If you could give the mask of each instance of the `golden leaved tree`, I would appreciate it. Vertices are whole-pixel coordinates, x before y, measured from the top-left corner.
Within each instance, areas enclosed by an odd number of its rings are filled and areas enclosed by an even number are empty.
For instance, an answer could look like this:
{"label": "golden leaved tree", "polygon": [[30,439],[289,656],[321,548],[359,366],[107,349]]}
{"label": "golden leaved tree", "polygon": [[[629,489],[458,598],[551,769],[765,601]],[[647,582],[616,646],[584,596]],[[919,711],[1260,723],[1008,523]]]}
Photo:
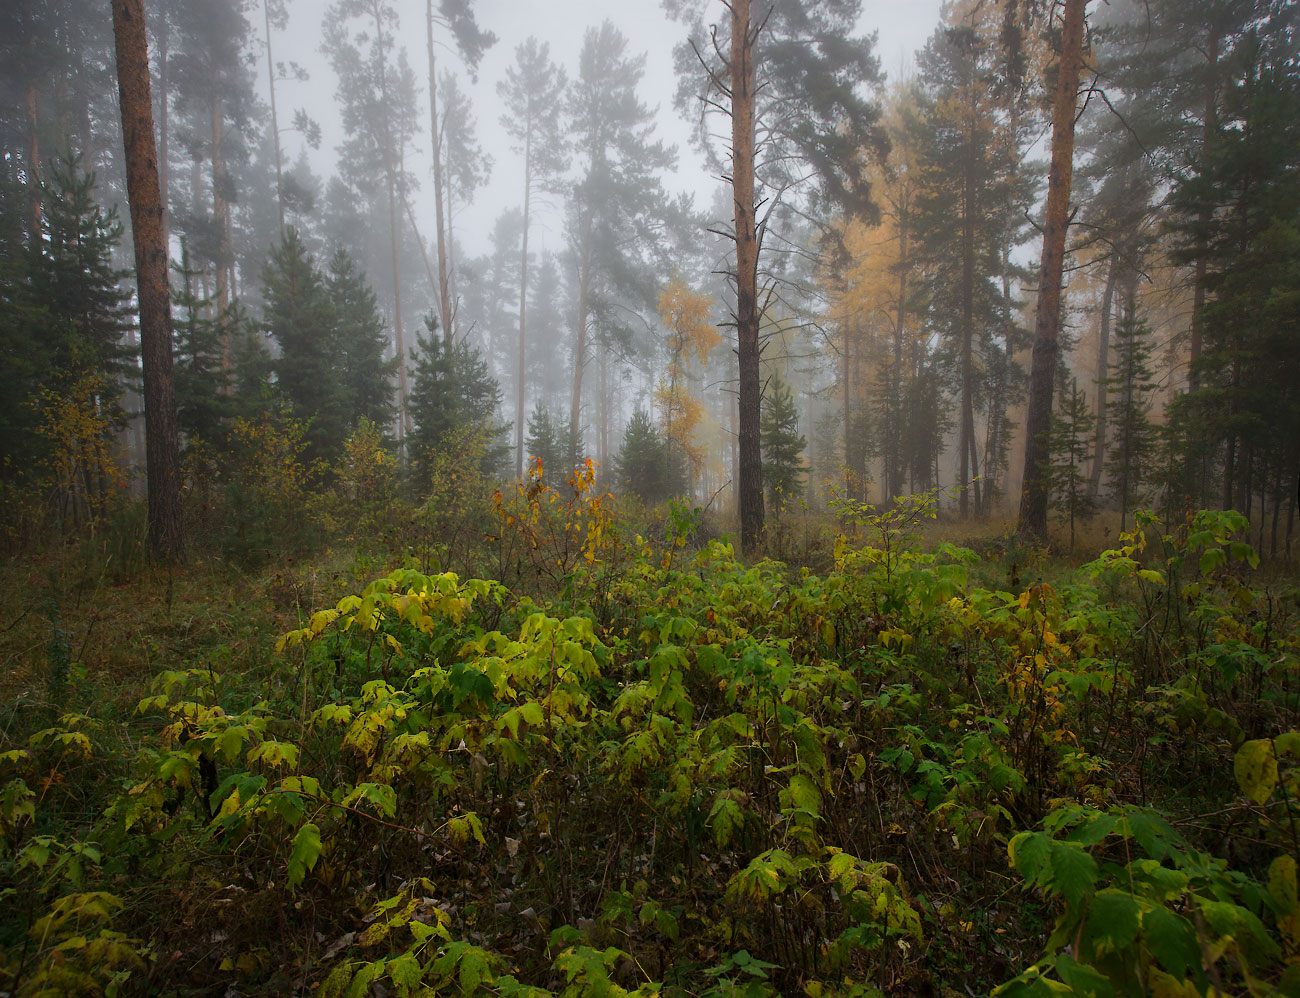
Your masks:
{"label": "golden leaved tree", "polygon": [[712,350],[723,340],[708,318],[713,301],[710,296],[694,289],[681,276],[675,275],[661,291],[658,307],[660,318],[669,331],[669,364],[653,395],[661,428],[673,447],[686,458],[692,484],[703,469],[705,458],[704,450],[695,439],[695,433],[703,416],[703,405],[692,395],[686,380],[686,362],[692,355],[696,363],[703,364]]}

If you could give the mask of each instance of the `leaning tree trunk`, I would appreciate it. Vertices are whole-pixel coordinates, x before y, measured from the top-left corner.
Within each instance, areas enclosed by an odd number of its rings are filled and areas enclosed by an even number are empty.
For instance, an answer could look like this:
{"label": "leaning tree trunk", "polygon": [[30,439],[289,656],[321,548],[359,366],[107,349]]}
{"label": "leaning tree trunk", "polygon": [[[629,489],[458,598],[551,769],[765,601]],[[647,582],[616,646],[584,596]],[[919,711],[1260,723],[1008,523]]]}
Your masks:
{"label": "leaning tree trunk", "polygon": [[739,386],[739,446],[738,493],[742,551],[749,555],[757,551],[765,523],[760,438],[761,400],[759,328],[757,283],[758,237],[755,204],[755,145],[754,130],[755,74],[749,0],[731,0],[730,71],[732,135],[732,180],[734,207],[734,235],[736,246],[736,318]]}
{"label": "leaning tree trunk", "polygon": [[162,239],[162,212],[153,126],[143,0],[113,0],[112,8],[129,203],[137,274],[145,412],[149,534],[152,551],[161,560],[172,562],[183,557],[183,547],[177,415],[172,376],[173,369],[170,300],[167,277],[168,255]]}
{"label": "leaning tree trunk", "polygon": [[1018,531],[1023,538],[1041,543],[1047,540],[1048,482],[1046,472],[1053,389],[1059,349],[1058,337],[1062,291],[1063,267],[1069,216],[1077,93],[1083,58],[1083,39],[1087,0],[1066,0],[1054,111],[1048,195],[1044,231],[1028,410],[1026,420],[1026,443]]}

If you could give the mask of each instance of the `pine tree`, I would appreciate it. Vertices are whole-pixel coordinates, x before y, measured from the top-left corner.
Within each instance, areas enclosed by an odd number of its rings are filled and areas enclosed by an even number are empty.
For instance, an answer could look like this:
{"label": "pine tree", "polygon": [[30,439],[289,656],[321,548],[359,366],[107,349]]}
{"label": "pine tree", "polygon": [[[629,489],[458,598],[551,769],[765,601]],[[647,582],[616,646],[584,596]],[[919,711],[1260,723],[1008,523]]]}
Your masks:
{"label": "pine tree", "polygon": [[772,510],[777,513],[789,500],[802,496],[804,485],[804,471],[802,455],[806,447],[806,438],[798,432],[799,416],[791,390],[777,375],[769,384],[764,401],[761,435],[764,484]]}
{"label": "pine tree", "polygon": [[668,440],[656,429],[647,412],[637,408],[626,427],[621,448],[615,459],[615,475],[621,490],[639,496],[646,504],[654,505],[681,494],[685,487],[685,465],[680,456],[671,448]]}
{"label": "pine tree", "polygon": [[1121,530],[1125,529],[1128,512],[1147,499],[1151,461],[1155,450],[1156,432],[1149,419],[1151,396],[1156,386],[1151,380],[1149,328],[1137,318],[1135,304],[1131,295],[1124,315],[1116,330],[1111,373],[1107,380],[1108,402],[1112,427],[1112,440],[1106,463],[1106,470],[1110,480],[1110,495],[1121,511]]}
{"label": "pine tree", "polygon": [[1049,447],[1052,463],[1049,471],[1048,480],[1052,506],[1069,525],[1071,551],[1075,545],[1077,521],[1091,516],[1095,511],[1096,503],[1090,491],[1088,478],[1083,471],[1084,462],[1091,456],[1092,446],[1093,419],[1084,394],[1079,393],[1077,379],[1072,379],[1069,394],[1063,397],[1060,410],[1053,418]]}

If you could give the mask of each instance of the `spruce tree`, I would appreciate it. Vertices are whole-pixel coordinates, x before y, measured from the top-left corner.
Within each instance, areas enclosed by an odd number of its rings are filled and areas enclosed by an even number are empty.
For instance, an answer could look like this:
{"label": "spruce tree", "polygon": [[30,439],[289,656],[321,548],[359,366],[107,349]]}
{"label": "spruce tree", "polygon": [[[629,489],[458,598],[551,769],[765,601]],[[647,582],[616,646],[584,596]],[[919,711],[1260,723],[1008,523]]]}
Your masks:
{"label": "spruce tree", "polygon": [[549,409],[538,400],[528,420],[526,447],[527,463],[526,472],[532,470],[534,462],[541,462],[542,480],[547,486],[558,487],[566,481],[571,468],[567,460],[572,450],[567,439],[567,427],[559,424],[552,416]]}
{"label": "spruce tree", "polygon": [[1094,419],[1088,407],[1085,394],[1079,393],[1077,379],[1072,379],[1069,393],[1063,396],[1059,412],[1053,416],[1049,441],[1050,465],[1048,480],[1052,507],[1069,526],[1071,551],[1075,545],[1077,521],[1091,516],[1095,511],[1096,502],[1090,491],[1089,480],[1083,471],[1083,465],[1091,454]]}
{"label": "spruce tree", "polygon": [[59,390],[86,374],[100,375],[111,399],[104,400],[116,408],[133,364],[123,336],[132,326],[131,294],[121,285],[129,273],[111,265],[123,232],[115,207],[106,211],[96,202],[96,175],[81,170],[77,159],[51,165],[51,185],[44,202],[44,255],[34,268],[32,284],[36,300],[44,304],[49,316],[48,347],[52,352],[47,386]]}
{"label": "spruce tree", "polygon": [[345,425],[350,433],[366,419],[380,427],[390,426],[395,416],[393,379],[398,359],[384,359],[388,341],[384,322],[378,311],[377,298],[364,273],[360,272],[347,252],[340,247],[333,254],[325,280],[326,293],[333,311],[332,339],[344,397]]}
{"label": "spruce tree", "polygon": [[1146,499],[1149,483],[1150,464],[1155,451],[1156,432],[1149,419],[1151,396],[1156,386],[1151,380],[1149,328],[1137,318],[1135,306],[1131,295],[1124,315],[1117,328],[1110,376],[1107,380],[1108,404],[1112,426],[1112,442],[1106,461],[1106,471],[1110,479],[1110,495],[1121,511],[1121,530],[1125,529],[1128,512]]}
{"label": "spruce tree", "polygon": [[431,313],[425,317],[426,334],[419,336],[411,389],[410,411],[413,422],[411,455],[417,466],[426,466],[432,453],[449,443],[455,431],[470,427],[479,432],[483,445],[481,464],[485,474],[497,471],[508,454],[503,436],[509,428],[494,419],[503,399],[499,384],[491,375],[481,351],[464,340],[454,343],[439,335],[437,318]]}
{"label": "spruce tree", "polygon": [[788,500],[802,495],[804,486],[804,470],[802,456],[807,444],[805,437],[798,432],[799,415],[790,388],[777,376],[772,379],[765,397],[760,428],[763,480],[771,509],[776,513]]}
{"label": "spruce tree", "polygon": [[218,444],[223,436],[223,424],[230,414],[229,375],[222,367],[222,345],[218,323],[209,317],[213,302],[202,294],[199,271],[193,268],[186,241],[182,240],[180,261],[171,266],[178,286],[172,291],[172,303],[178,314],[174,317],[175,343],[174,379],[179,428],[184,436],[187,449],[199,440],[210,446]]}
{"label": "spruce tree", "polygon": [[296,230],[290,227],[280,245],[274,248],[263,275],[266,327],[280,349],[273,366],[280,394],[292,405],[295,417],[309,422],[307,458],[333,458],[348,435],[348,400],[336,351],[334,328],[336,317],[323,277]]}
{"label": "spruce tree", "polygon": [[654,505],[681,494],[686,486],[686,466],[680,455],[674,451],[667,438],[659,433],[646,410],[637,409],[626,426],[621,448],[615,459],[615,474],[621,491],[639,496],[646,504]]}

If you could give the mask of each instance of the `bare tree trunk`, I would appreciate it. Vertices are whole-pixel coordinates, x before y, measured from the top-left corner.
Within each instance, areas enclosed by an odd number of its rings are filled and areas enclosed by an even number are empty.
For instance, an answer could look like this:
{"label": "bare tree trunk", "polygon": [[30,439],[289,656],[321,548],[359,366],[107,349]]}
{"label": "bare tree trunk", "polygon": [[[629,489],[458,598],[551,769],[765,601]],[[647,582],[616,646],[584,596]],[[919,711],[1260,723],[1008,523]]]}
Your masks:
{"label": "bare tree trunk", "polygon": [[1117,255],[1112,255],[1109,263],[1101,307],[1095,381],[1096,389],[1095,413],[1096,413],[1094,450],[1088,488],[1090,499],[1095,500],[1099,493],[1104,464],[1108,428],[1107,421],[1107,387],[1105,383],[1109,369],[1109,342],[1111,329],[1114,294],[1119,263]]}
{"label": "bare tree trunk", "polygon": [[581,458],[580,425],[582,383],[587,347],[586,339],[589,303],[593,221],[591,210],[588,206],[583,209],[580,225],[581,247],[579,265],[578,309],[574,345],[574,365],[570,409],[569,435],[571,449],[570,460],[572,466]]}
{"label": "bare tree trunk", "polygon": [[35,66],[36,36],[32,3],[27,0],[23,6],[23,20],[25,33],[26,81],[24,100],[27,128],[26,170],[27,222],[29,246],[39,246],[42,240],[42,195],[39,162],[37,71]]}
{"label": "bare tree trunk", "polygon": [[531,158],[532,140],[531,122],[526,134],[524,156],[525,174],[522,241],[520,267],[520,290],[515,432],[516,476],[522,481],[524,469],[524,433],[526,386],[526,317],[528,274],[528,245],[530,221],[532,164]]}
{"label": "bare tree trunk", "polygon": [[[970,516],[971,463],[976,457],[973,404],[974,382],[973,353],[974,319],[974,225],[973,182],[968,157],[963,174],[962,213],[962,265],[961,284],[962,304],[961,327],[961,383],[959,449],[959,515],[964,519]],[[976,493],[976,506],[980,505]]]}
{"label": "bare tree trunk", "polygon": [[757,276],[759,244],[755,203],[755,72],[753,52],[757,29],[751,25],[750,0],[732,0],[729,64],[732,130],[732,182],[734,206],[734,237],[736,245],[736,318],[739,385],[739,470],[738,493],[742,551],[748,555],[757,552],[765,524],[760,435],[761,403],[759,327]]}
{"label": "bare tree trunk", "polygon": [[272,52],[271,25],[269,10],[269,0],[263,0],[265,27],[265,45],[268,63],[268,78],[271,125],[276,172],[276,188],[280,238],[283,240],[285,231],[284,186],[283,181],[282,158],[278,120],[274,64]]}
{"label": "bare tree trunk", "polygon": [[1055,98],[1048,196],[1045,220],[1026,430],[1026,443],[1018,531],[1023,538],[1045,544],[1047,537],[1048,485],[1046,471],[1053,389],[1059,348],[1058,336],[1062,292],[1063,270],[1073,166],[1074,132],[1078,85],[1083,61],[1083,43],[1087,0],[1066,0]]}
{"label": "bare tree trunk", "polygon": [[[1195,254],[1193,296],[1193,308],[1191,320],[1190,351],[1188,380],[1190,392],[1199,390],[1200,375],[1197,367],[1202,350],[1202,328],[1205,293],[1204,286],[1208,264],[1208,250],[1205,234],[1209,221],[1208,212],[1203,211],[1198,220]],[[1218,25],[1210,25],[1207,58],[1210,68],[1207,76],[1202,135],[1202,150],[1206,147],[1216,126],[1217,85],[1215,68],[1218,62],[1220,39]]]}
{"label": "bare tree trunk", "polygon": [[402,300],[400,238],[401,217],[398,208],[397,173],[394,152],[394,140],[386,81],[386,72],[381,11],[376,3],[372,8],[376,31],[376,49],[378,53],[378,81],[384,116],[384,162],[387,179],[387,190],[390,224],[390,248],[393,273],[394,344],[398,361],[399,411],[398,440],[400,448],[411,431],[412,425],[408,402],[407,360],[402,317]]}
{"label": "bare tree trunk", "polygon": [[169,148],[170,126],[169,113],[170,91],[169,83],[170,23],[165,11],[159,10],[157,32],[159,47],[158,55],[159,79],[158,174],[162,218],[161,227],[163,248],[169,254],[170,248],[169,175],[170,171]]}
{"label": "bare tree trunk", "polygon": [[598,461],[603,477],[606,473],[608,450],[610,397],[609,388],[609,354],[608,343],[603,340],[598,346],[599,354],[600,400],[600,417],[597,441]]}
{"label": "bare tree trunk", "polygon": [[172,340],[167,252],[162,240],[162,212],[153,126],[146,34],[142,0],[113,0],[112,7],[128,192],[137,276],[145,406],[149,527],[151,547],[155,557],[168,562],[180,560],[184,552],[179,467],[177,415],[172,376]]}
{"label": "bare tree trunk", "polygon": [[435,203],[435,213],[439,286],[439,300],[440,316],[447,344],[452,343],[452,313],[449,284],[445,225],[443,216],[444,190],[441,155],[441,134],[438,122],[436,67],[433,26],[434,22],[434,11],[433,0],[426,0],[427,51],[429,67],[430,138],[432,148]]}

